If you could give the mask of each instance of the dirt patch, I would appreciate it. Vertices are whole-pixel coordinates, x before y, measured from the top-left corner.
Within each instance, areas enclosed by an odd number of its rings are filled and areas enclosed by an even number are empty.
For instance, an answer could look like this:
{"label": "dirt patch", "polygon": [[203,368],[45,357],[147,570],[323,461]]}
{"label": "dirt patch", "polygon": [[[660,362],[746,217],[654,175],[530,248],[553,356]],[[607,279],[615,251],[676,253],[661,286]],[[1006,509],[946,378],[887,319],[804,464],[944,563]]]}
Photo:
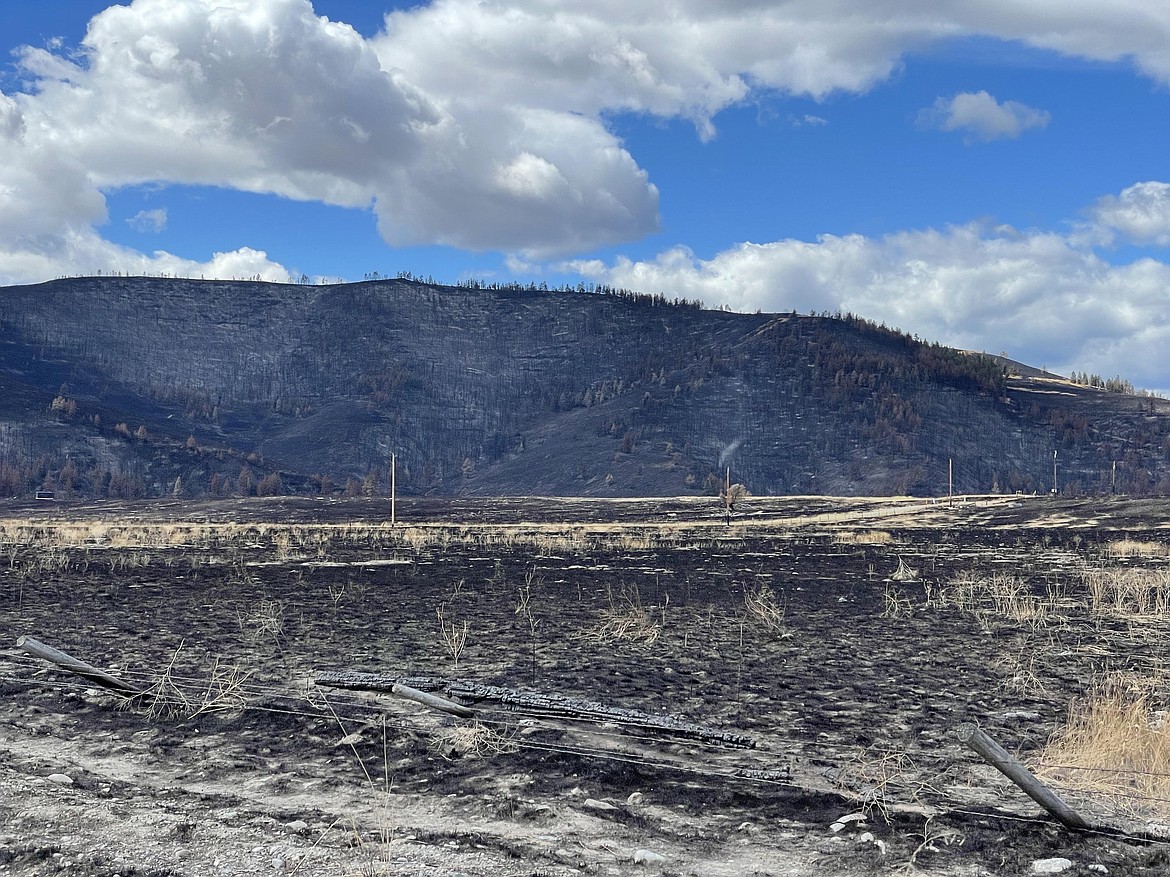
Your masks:
{"label": "dirt patch", "polygon": [[[973,720],[1023,759],[1035,758],[1076,699],[1104,672],[1157,675],[1167,625],[1161,617],[1126,618],[1088,610],[1085,569],[1167,565],[1165,556],[1111,557],[1107,545],[1162,525],[1162,508],[1154,505],[989,497],[947,504],[806,498],[750,500],[728,528],[709,501],[412,500],[399,503],[400,524],[390,528],[383,503],[302,501],[0,508],[0,614],[10,638],[0,655],[0,874],[156,875],[267,874],[872,874],[910,867],[946,875],[1029,873],[1033,860],[1059,856],[1121,874],[1161,873],[1167,848],[1135,838],[1158,818],[1153,811],[1066,793],[1107,834],[1067,832],[957,741],[955,727]],[[392,695],[324,687],[318,674],[340,670],[477,683],[598,702],[751,737],[752,749],[682,738],[650,726],[478,704],[476,720],[457,719]],[[14,646],[18,635],[34,636],[155,692],[154,700],[131,703],[32,658]],[[1000,606],[941,600],[957,580],[1010,572],[1046,608],[1044,618],[1014,617]]]}

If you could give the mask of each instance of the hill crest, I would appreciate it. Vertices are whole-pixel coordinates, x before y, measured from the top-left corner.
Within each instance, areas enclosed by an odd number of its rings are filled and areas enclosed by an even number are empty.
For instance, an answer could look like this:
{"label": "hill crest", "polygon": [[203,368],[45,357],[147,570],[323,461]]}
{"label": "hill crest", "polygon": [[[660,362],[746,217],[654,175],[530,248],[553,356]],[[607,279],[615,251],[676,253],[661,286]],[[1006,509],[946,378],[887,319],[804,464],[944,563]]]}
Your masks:
{"label": "hill crest", "polygon": [[99,276],[0,290],[0,495],[24,495],[43,487],[64,496],[219,495],[387,490],[389,457],[396,454],[398,489],[411,493],[644,496],[709,492],[726,469],[757,494],[946,494],[950,468],[956,492],[1048,491],[1055,450],[1060,491],[1152,493],[1167,488],[1170,402],[1051,381],[1040,375],[1009,377],[1002,362],[927,343],[854,317],[729,313],[632,293],[448,287],[403,278],[328,286]]}

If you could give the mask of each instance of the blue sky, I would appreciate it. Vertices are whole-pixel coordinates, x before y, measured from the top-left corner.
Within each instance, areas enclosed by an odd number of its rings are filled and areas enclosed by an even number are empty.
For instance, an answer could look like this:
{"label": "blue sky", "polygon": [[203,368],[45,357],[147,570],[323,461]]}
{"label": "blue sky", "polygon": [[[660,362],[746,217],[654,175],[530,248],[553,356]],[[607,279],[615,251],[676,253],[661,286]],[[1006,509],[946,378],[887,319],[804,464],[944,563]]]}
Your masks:
{"label": "blue sky", "polygon": [[1114,0],[1056,4],[1046,0],[730,0],[722,4],[685,0],[655,4],[451,0],[405,4],[324,0],[137,0],[122,7],[84,0],[49,0],[0,8],[0,30],[9,50],[0,73],[0,285],[99,271],[329,281],[404,270],[451,283],[465,278],[606,283],[750,311],[848,310],[945,344],[1000,353],[1056,370],[1119,374],[1155,391],[1170,388],[1170,130],[1170,10],[1162,0]]}

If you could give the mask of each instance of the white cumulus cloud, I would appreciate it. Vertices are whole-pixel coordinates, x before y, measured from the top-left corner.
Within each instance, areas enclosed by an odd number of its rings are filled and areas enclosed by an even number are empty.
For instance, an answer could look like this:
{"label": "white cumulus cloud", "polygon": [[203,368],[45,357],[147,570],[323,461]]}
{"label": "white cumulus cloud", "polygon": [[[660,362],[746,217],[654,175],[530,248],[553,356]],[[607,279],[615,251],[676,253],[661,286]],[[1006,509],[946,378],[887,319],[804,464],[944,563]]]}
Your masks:
{"label": "white cumulus cloud", "polygon": [[157,233],[166,228],[168,220],[168,211],[164,208],[153,209],[140,211],[125,221],[135,230],[144,233]]}
{"label": "white cumulus cloud", "polygon": [[1170,247],[1170,184],[1156,181],[1137,182],[1116,196],[1108,196],[1099,200],[1092,212],[1095,224],[1111,240],[1118,236],[1126,242],[1141,245],[1153,244],[1162,247]]}
{"label": "white cumulus cloud", "polygon": [[1000,102],[985,90],[973,93],[961,93],[948,98],[939,98],[931,108],[921,111],[918,118],[920,127],[965,132],[970,136],[983,141],[1018,138],[1026,129],[1047,127],[1051,118],[1049,113],[1012,100]]}
{"label": "white cumulus cloud", "polygon": [[[764,92],[818,99],[872,89],[898,71],[906,54],[937,41],[968,36],[1014,41],[1079,57],[1128,62],[1162,85],[1170,84],[1170,6],[1159,0],[968,2],[964,0],[667,0],[659,4],[557,0],[436,0],[387,14],[384,31],[371,39],[315,13],[310,0],[131,0],[94,16],[78,52],[55,45],[18,51],[23,92],[0,94],[0,189],[7,194],[0,214],[0,281],[34,280],[71,270],[96,257],[91,244],[106,216],[105,192],[144,183],[209,185],[373,210],[382,236],[392,245],[434,244],[511,252],[525,259],[550,258],[637,239],[658,228],[659,190],[608,124],[615,112],[690,120],[700,138],[716,137],[719,112]],[[1044,111],[977,93],[957,96],[944,107],[946,123],[979,137],[1012,136],[1045,122]],[[246,240],[223,244],[244,251]]]}
{"label": "white cumulus cloud", "polygon": [[[104,191],[147,182],[209,185],[374,210],[383,235],[392,244],[444,243],[471,249],[504,249],[544,255],[633,239],[656,228],[658,193],[643,171],[599,119],[513,102],[497,104],[479,95],[431,95],[391,58],[384,64],[376,48],[348,26],[317,16],[308,0],[136,0],[128,6],[112,6],[91,20],[79,57],[26,47],[20,54],[22,73],[34,83],[27,93],[0,96],[0,136],[8,145],[8,175],[30,204],[26,212],[6,204],[5,213],[18,225],[34,209],[68,265],[70,235],[105,220]],[[0,265],[0,275],[25,280],[9,263]],[[44,164],[65,166],[69,174],[45,174]],[[43,211],[46,193],[62,212]],[[37,248],[47,251],[55,244],[46,239]]]}
{"label": "white cumulus cloud", "polygon": [[[559,266],[613,286],[702,300],[709,306],[727,305],[741,311],[851,312],[956,347],[1011,355],[1059,371],[1084,370],[1109,375],[1121,373],[1142,387],[1166,390],[1162,353],[1170,343],[1170,266],[1148,257],[1124,266],[1111,265],[1096,255],[1080,233],[1061,234],[971,223],[947,228],[910,231],[880,237],[823,235],[814,241],[786,240],[762,244],[741,243],[703,260],[683,246],[670,249],[649,260],[581,261]],[[1117,222],[1119,213],[1100,210],[1099,216]]]}

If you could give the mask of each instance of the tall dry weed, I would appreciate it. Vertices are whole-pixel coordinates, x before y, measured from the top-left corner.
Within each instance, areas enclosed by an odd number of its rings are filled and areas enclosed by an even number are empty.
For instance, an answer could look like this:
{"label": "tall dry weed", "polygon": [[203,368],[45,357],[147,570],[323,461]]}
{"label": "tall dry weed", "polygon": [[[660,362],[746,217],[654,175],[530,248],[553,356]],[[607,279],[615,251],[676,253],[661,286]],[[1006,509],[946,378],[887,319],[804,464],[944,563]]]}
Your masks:
{"label": "tall dry weed", "polygon": [[1140,818],[1164,820],[1170,817],[1170,729],[1166,722],[1166,713],[1149,678],[1124,674],[1109,677],[1093,687],[1089,694],[1071,704],[1067,723],[1055,732],[1036,760],[1037,773],[1059,787],[1092,795],[1095,800],[1106,801],[1123,813]]}
{"label": "tall dry weed", "polygon": [[1090,613],[1110,615],[1135,620],[1154,620],[1170,618],[1170,569],[1162,568],[1153,569],[1140,567],[1103,567],[1084,571],[1082,577],[1086,591],[1087,607]]}
{"label": "tall dry weed", "polygon": [[619,642],[628,642],[648,647],[658,640],[662,632],[657,613],[644,606],[637,586],[623,585],[617,597],[607,585],[608,606],[601,611],[601,620],[585,632],[585,638],[596,642],[608,644]]}
{"label": "tall dry weed", "polygon": [[833,535],[833,543],[839,545],[855,545],[859,546],[872,545],[889,545],[896,541],[890,532],[883,530],[866,530],[862,531],[842,531]]}
{"label": "tall dry weed", "polygon": [[773,588],[766,583],[760,582],[746,589],[744,597],[744,610],[747,621],[766,635],[784,638],[791,636],[786,621],[787,606],[784,598],[778,598]]}
{"label": "tall dry weed", "polygon": [[1103,550],[1106,556],[1117,558],[1145,558],[1170,556],[1170,547],[1163,543],[1144,540],[1121,539],[1108,542]]}

